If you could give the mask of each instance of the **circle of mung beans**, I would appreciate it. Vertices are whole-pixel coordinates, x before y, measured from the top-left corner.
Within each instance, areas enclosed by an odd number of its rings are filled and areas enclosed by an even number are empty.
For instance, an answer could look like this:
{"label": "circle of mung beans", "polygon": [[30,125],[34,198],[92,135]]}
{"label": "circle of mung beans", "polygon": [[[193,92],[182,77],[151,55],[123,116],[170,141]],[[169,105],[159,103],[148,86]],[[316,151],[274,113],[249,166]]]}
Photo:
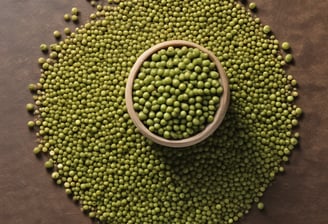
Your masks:
{"label": "circle of mung beans", "polygon": [[[28,122],[29,127],[37,130],[39,145],[32,150],[36,154],[44,153],[48,159],[44,166],[52,172],[51,176],[57,184],[63,186],[67,194],[81,205],[81,210],[102,223],[234,223],[248,213],[253,206],[263,209],[264,205],[260,200],[265,191],[279,173],[284,171],[283,166],[298,143],[298,134],[292,131],[303,111],[294,104],[297,83],[293,76],[286,73],[284,57],[280,52],[279,43],[268,25],[262,25],[259,19],[239,3],[233,0],[191,0],[187,1],[165,0],[108,0],[110,4],[98,5],[88,21],[65,38],[50,46],[48,58],[40,58],[41,76],[37,84],[28,86],[34,94],[34,121]],[[126,109],[124,97],[125,86],[129,71],[139,55],[155,44],[172,39],[188,40],[203,46],[216,54],[229,78],[231,94],[230,106],[222,125],[206,141],[183,150],[174,150],[153,144],[140,134],[130,119]],[[71,19],[77,21],[78,10],[73,9]],[[54,33],[56,39],[60,37],[60,31]],[[286,62],[292,61],[287,55]],[[32,112],[30,104],[27,109]]]}

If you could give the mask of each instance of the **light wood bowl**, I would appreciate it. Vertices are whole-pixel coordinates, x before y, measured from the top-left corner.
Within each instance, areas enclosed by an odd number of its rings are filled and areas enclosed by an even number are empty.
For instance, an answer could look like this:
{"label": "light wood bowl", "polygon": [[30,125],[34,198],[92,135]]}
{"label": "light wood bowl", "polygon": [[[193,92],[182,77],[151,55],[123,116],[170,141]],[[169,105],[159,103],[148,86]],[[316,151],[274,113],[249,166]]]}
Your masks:
{"label": "light wood bowl", "polygon": [[[137,60],[131,70],[128,78],[125,93],[125,97],[128,114],[129,114],[133,122],[141,133],[146,137],[152,141],[158,144],[170,147],[177,148],[181,148],[191,146],[201,142],[214,133],[219,126],[221,124],[228,109],[229,104],[230,100],[230,92],[229,88],[228,79],[220,62],[212,52],[201,46],[192,42],[181,40],[173,40],[160,43],[150,48],[143,53]],[[214,120],[210,123],[200,132],[190,137],[184,139],[178,140],[170,140],[157,135],[149,131],[147,127],[139,120],[138,113],[134,110],[132,93],[133,83],[144,61],[148,60],[153,53],[157,52],[162,49],[168,48],[169,46],[178,47],[186,46],[189,47],[197,48],[203,52],[208,54],[210,60],[215,63],[219,76],[220,83],[223,89],[223,92],[220,98],[219,108],[215,114]]]}

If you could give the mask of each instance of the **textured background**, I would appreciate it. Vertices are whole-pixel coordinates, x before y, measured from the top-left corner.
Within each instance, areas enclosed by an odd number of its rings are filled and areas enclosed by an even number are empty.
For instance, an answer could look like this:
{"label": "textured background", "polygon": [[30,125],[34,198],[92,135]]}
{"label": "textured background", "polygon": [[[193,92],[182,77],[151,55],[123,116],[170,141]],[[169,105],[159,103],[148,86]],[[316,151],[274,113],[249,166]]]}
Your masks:
{"label": "textured background", "polygon": [[[43,163],[33,155],[32,150],[35,145],[35,134],[28,131],[26,123],[31,117],[25,112],[25,104],[33,100],[27,89],[27,84],[37,82],[39,75],[39,70],[36,61],[41,56],[39,45],[44,42],[49,44],[54,41],[52,33],[55,29],[61,30],[66,26],[74,27],[73,23],[65,24],[62,16],[74,6],[82,10],[82,22],[86,19],[93,8],[84,0],[58,0],[54,1],[36,0],[1,0],[0,7],[0,116],[0,223],[13,224],[76,224],[91,224],[90,219],[80,213],[79,208],[67,198],[63,190],[55,185],[46,171],[43,167]],[[257,15],[261,18],[263,23],[271,26],[274,33],[280,41],[289,41],[292,46],[292,51],[295,58],[295,65],[289,67],[289,71],[297,80],[299,84],[299,96],[297,103],[304,111],[304,116],[300,124],[301,146],[291,155],[291,163],[286,168],[286,173],[279,176],[263,197],[266,208],[264,212],[260,212],[255,209],[239,223],[244,224],[324,224],[328,223],[328,149],[327,145],[328,129],[328,73],[328,52],[327,48],[328,34],[328,0],[254,0],[257,4],[259,9]]]}

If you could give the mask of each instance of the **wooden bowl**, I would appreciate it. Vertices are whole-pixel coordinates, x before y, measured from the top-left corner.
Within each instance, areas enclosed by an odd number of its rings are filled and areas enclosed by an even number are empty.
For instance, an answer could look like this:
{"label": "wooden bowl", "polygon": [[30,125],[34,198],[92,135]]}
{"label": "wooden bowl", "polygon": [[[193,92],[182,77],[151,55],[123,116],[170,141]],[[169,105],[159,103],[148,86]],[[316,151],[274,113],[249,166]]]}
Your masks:
{"label": "wooden bowl", "polygon": [[[137,60],[131,70],[128,78],[125,93],[125,97],[128,114],[129,114],[133,122],[141,133],[146,137],[152,141],[158,144],[165,146],[176,148],[181,148],[191,146],[196,144],[204,140],[212,134],[213,134],[222,122],[227,111],[229,105],[230,99],[230,92],[229,88],[228,79],[221,64],[214,54],[205,48],[199,45],[192,42],[181,40],[173,40],[160,43],[150,48],[143,53]],[[148,60],[152,54],[159,51],[159,50],[168,48],[169,46],[178,47],[186,46],[189,47],[197,48],[201,51],[208,54],[210,60],[215,63],[219,76],[220,83],[223,89],[223,92],[220,98],[219,108],[215,114],[214,120],[210,123],[200,132],[190,137],[184,139],[176,140],[170,140],[157,135],[149,131],[147,127],[139,120],[138,113],[134,110],[133,103],[133,99],[132,94],[133,90],[133,83],[144,61]]]}

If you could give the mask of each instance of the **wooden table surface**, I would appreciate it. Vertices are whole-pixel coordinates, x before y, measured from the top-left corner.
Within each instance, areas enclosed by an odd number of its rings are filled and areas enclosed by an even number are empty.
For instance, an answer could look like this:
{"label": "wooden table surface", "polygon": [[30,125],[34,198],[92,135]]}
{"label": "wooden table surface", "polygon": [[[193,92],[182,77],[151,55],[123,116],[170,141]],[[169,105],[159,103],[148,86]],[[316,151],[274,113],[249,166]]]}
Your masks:
{"label": "wooden table surface", "polygon": [[[86,0],[58,0],[54,1],[46,0],[2,0],[0,4],[0,115],[0,223],[13,224],[92,224],[91,220],[80,212],[79,207],[67,198],[62,188],[55,186],[49,175],[43,167],[43,162],[38,160],[32,153],[32,149],[36,145],[34,133],[29,132],[25,124],[31,117],[25,112],[25,104],[32,101],[32,97],[27,88],[27,84],[37,82],[39,75],[39,69],[36,60],[41,56],[39,45],[44,42],[49,44],[54,41],[52,33],[56,29],[62,29],[67,25],[63,20],[64,13],[68,13],[74,5],[82,11],[82,21],[84,21],[93,9]],[[264,23],[270,25],[274,33],[280,41],[287,41],[291,43],[293,55],[296,63],[289,68],[289,72],[295,76],[299,84],[299,97],[296,103],[303,109],[304,115],[300,123],[299,131],[301,135],[300,147],[292,154],[290,163],[286,168],[286,173],[279,176],[265,194],[263,200],[266,207],[264,212],[260,212],[255,209],[238,223],[243,224],[328,224],[328,79],[328,0],[254,0],[257,4],[259,9],[257,13]],[[75,27],[71,22],[68,26]]]}

